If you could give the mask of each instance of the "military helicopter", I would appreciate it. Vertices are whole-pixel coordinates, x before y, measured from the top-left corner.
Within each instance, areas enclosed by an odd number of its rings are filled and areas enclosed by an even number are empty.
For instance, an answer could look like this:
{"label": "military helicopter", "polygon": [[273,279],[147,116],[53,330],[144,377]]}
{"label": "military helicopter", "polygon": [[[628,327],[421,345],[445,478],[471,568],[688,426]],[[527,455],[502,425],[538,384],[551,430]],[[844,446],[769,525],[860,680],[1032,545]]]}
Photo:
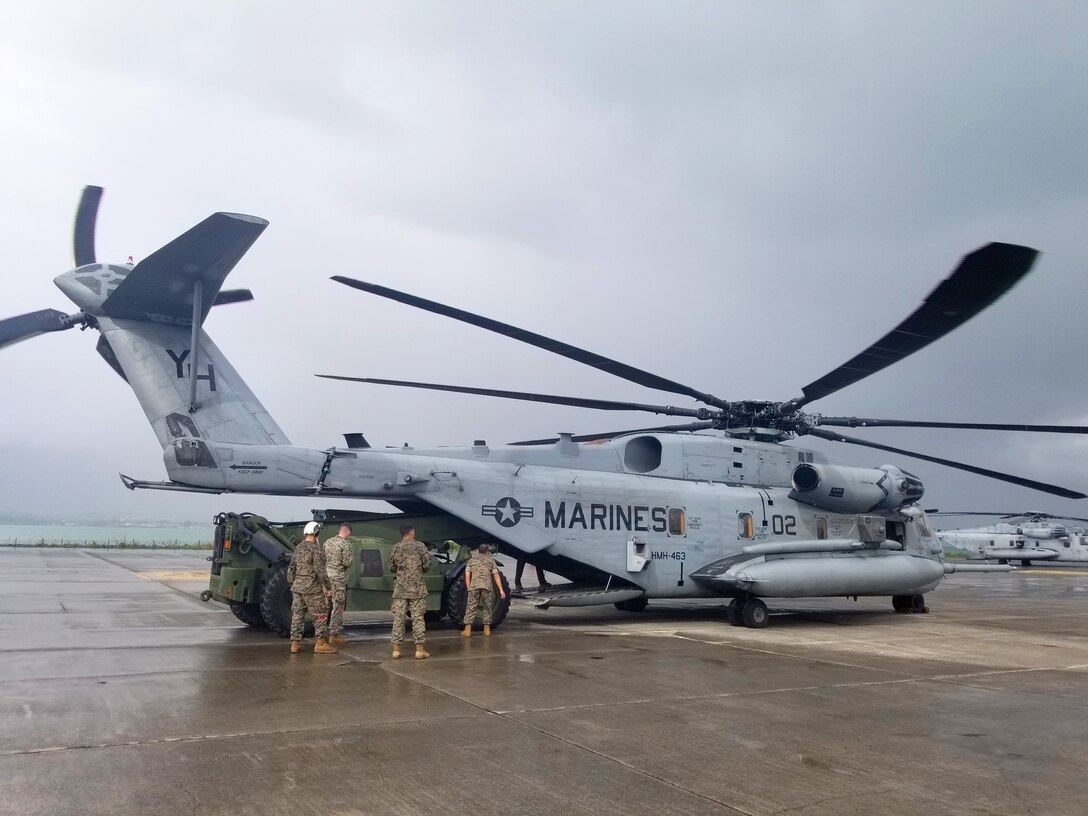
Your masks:
{"label": "military helicopter", "polygon": [[344,376],[340,379],[608,410],[641,411],[692,420],[684,424],[542,439],[490,447],[483,439],[465,447],[375,449],[360,435],[346,435],[348,446],[319,450],[294,446],[201,326],[213,305],[249,299],[249,290],[221,290],[226,277],[268,225],[262,218],[218,212],[137,264],[103,264],[94,257],[94,229],[102,188],[87,187],[77,211],[74,239],[76,267],[54,281],[81,310],[73,314],[45,310],[0,321],[0,347],[45,332],[81,327],[99,331],[98,353],[131,386],[162,446],[168,482],[121,477],[128,489],[381,499],[405,513],[424,509],[466,521],[506,552],[570,579],[574,588],[540,598],[542,607],[609,604],[639,612],[651,598],[729,597],[729,621],[760,628],[769,622],[765,598],[891,596],[896,611],[926,611],[924,596],[952,571],[1000,569],[990,565],[961,566],[944,563],[941,545],[918,502],[925,491],[920,478],[894,465],[859,467],[832,464],[820,452],[781,443],[805,435],[912,457],[1068,498],[1085,498],[1078,491],[840,434],[835,427],[917,427],[1060,433],[1088,433],[1084,426],[962,423],[824,416],[801,409],[931,344],[992,304],[1030,271],[1038,252],[1026,247],[994,242],[969,254],[909,317],[860,354],[801,389],[801,395],[787,401],[730,400],[529,331],[375,284],[337,276],[347,286],[487,329],[645,386],[695,400],[692,408]]}
{"label": "military helicopter", "polygon": [[929,516],[986,516],[999,517],[995,524],[982,527],[938,531],[938,538],[945,547],[958,549],[980,558],[997,561],[1001,564],[1017,561],[1024,566],[1030,566],[1034,561],[1055,562],[1088,562],[1088,530],[1082,527],[1072,527],[1055,521],[1088,522],[1085,518],[1058,516],[1041,512],[1014,513],[982,512],[928,511]]}

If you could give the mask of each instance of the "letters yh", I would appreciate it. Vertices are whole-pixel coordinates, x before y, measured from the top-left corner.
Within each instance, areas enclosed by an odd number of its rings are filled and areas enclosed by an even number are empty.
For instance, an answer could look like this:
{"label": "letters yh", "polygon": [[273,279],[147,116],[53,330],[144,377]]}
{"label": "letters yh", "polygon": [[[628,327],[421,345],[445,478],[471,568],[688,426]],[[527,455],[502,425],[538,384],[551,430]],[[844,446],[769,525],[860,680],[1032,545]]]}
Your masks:
{"label": "letters yh", "polygon": [[[176,375],[178,379],[184,379],[186,374],[183,368],[184,361],[188,358],[190,351],[188,348],[179,354],[170,349],[166,349],[166,352],[175,363],[176,367]],[[198,381],[203,380],[208,381],[210,390],[215,393],[216,389],[216,382],[214,368],[213,364],[207,364],[207,374],[198,374],[196,378]]]}

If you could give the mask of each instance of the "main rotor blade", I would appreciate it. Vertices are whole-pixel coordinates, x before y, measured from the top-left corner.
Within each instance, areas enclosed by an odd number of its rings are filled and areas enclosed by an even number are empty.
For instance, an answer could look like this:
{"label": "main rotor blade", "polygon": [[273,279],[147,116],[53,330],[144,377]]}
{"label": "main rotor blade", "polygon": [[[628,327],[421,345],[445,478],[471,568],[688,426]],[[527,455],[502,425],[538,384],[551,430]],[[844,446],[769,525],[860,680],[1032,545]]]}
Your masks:
{"label": "main rotor blade", "polygon": [[73,234],[73,254],[76,267],[96,263],[95,240],[95,233],[97,213],[103,192],[103,188],[89,185],[84,188],[77,210]]}
{"label": "main rotor blade", "polygon": [[[676,425],[662,426],[647,428],[623,430],[572,436],[572,441],[577,442],[604,441],[619,436],[638,433],[663,432],[692,431],[708,429],[714,427],[714,422],[707,421]],[[552,438],[529,440],[507,443],[513,446],[534,446],[554,444],[560,440],[556,436]]]}
{"label": "main rotor blade", "polygon": [[892,447],[829,431],[814,428],[807,431],[807,434],[832,441],[841,442],[877,449],[939,464],[1021,486],[1072,499],[1087,498],[1086,494],[1077,492],[1064,488],[963,463],[931,456],[908,450]]}
{"label": "main rotor blade", "polygon": [[53,309],[45,309],[5,319],[0,321],[0,348],[44,333],[69,329],[74,325],[66,313]]}
{"label": "main rotor blade", "polygon": [[337,275],[331,279],[360,290],[485,329],[585,364],[626,380],[654,389],[686,395],[705,403],[721,408],[728,408],[728,403],[711,395],[682,384],[588,351],[520,328],[462,310],[385,287]]}
{"label": "main rotor blade", "polygon": [[683,416],[707,419],[709,412],[707,408],[702,410],[616,401],[561,396],[502,390],[416,382],[319,374],[315,376],[329,379],[469,394],[509,399],[615,411],[642,411],[673,416]]}
{"label": "main rotor blade", "polygon": [[794,410],[809,402],[820,399],[858,381],[912,354],[952,331],[992,304],[1020,280],[1030,270],[1038,255],[1036,250],[1022,246],[1000,243],[991,243],[965,256],[955,271],[931,292],[920,307],[889,333],[847,362],[802,389],[804,395],[786,404]]}
{"label": "main rotor blade", "polygon": [[963,429],[1052,433],[1088,433],[1088,426],[1042,425],[974,423],[936,422],[848,417],[833,417],[819,416],[816,422],[817,426],[858,427],[907,427]]}

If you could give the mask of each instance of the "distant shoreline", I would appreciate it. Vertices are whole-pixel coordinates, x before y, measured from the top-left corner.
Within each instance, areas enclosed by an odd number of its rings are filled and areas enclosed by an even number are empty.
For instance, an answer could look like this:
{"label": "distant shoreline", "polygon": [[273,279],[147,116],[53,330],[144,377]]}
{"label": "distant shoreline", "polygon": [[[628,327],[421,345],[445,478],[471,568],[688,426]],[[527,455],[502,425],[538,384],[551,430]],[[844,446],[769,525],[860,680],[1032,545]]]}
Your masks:
{"label": "distant shoreline", "polygon": [[17,547],[121,548],[134,549],[145,548],[211,549],[214,534],[212,524],[200,527],[174,527],[119,525],[100,526],[94,525],[19,525],[0,522],[0,546]]}
{"label": "distant shoreline", "polygon": [[133,541],[107,542],[76,542],[72,541],[38,542],[0,541],[0,549],[101,549],[134,550],[140,549],[209,551],[213,548],[211,543],[144,543]]}

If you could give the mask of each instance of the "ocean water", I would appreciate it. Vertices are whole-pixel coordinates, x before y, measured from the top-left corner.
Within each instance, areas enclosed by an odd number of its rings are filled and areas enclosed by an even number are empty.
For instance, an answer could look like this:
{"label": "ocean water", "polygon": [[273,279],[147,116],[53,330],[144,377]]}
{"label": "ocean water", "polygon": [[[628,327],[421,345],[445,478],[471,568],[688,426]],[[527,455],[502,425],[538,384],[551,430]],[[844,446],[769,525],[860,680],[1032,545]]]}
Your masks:
{"label": "ocean water", "polygon": [[117,527],[50,525],[20,525],[0,524],[0,546],[97,546],[101,547],[133,545],[171,547],[206,544],[210,549],[213,537],[213,526],[209,523],[206,527],[190,528],[123,526]]}

